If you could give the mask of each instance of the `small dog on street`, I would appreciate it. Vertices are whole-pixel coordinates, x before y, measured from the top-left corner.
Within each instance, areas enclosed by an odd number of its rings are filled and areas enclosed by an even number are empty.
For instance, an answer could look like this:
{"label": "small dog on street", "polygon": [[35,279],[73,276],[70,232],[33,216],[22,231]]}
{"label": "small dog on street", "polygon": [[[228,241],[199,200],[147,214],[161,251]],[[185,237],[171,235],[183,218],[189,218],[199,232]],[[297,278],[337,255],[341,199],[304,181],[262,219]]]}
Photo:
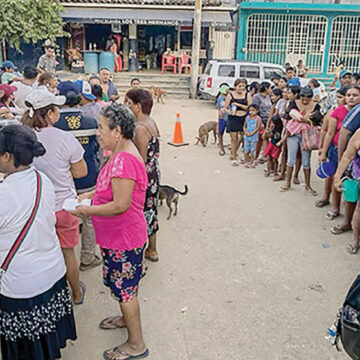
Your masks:
{"label": "small dog on street", "polygon": [[173,187],[166,185],[159,185],[159,193],[160,207],[162,204],[163,200],[166,200],[166,203],[169,209],[169,214],[167,218],[167,220],[169,220],[172,214],[173,209],[172,208],[172,203],[176,204],[175,205],[175,209],[174,214],[175,217],[177,215],[178,207],[178,202],[181,194],[182,195],[186,195],[188,192],[188,188],[186,184],[184,192],[181,192]]}
{"label": "small dog on street", "polygon": [[217,122],[215,121],[209,121],[204,123],[199,127],[198,132],[199,136],[195,138],[197,139],[196,145],[200,142],[205,148],[207,144],[210,132],[213,131],[214,139],[214,144],[216,144],[217,138]]}
{"label": "small dog on street", "polygon": [[166,96],[167,93],[166,90],[163,89],[158,87],[152,86],[149,87],[149,91],[154,99],[155,98],[156,98],[158,103],[161,101],[162,104],[165,104],[164,101],[163,97]]}

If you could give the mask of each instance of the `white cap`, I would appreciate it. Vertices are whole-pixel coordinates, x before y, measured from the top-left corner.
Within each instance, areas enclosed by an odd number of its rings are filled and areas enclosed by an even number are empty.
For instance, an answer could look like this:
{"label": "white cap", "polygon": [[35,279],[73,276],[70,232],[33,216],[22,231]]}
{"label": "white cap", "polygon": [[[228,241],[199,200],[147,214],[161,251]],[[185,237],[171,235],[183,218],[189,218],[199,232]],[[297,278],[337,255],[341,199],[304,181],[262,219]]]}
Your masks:
{"label": "white cap", "polygon": [[34,111],[35,110],[36,110],[44,108],[50,105],[54,105],[59,106],[64,105],[66,101],[66,97],[64,96],[59,96],[61,95],[56,96],[47,90],[45,89],[35,89],[26,97],[25,102],[30,104]]}

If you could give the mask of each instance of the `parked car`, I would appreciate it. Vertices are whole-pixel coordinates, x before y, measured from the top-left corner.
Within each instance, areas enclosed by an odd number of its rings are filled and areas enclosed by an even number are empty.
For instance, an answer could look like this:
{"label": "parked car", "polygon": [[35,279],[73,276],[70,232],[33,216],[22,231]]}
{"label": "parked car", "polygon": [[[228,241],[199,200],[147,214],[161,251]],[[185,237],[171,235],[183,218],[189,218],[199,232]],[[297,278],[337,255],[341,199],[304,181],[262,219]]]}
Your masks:
{"label": "parked car", "polygon": [[285,70],[281,65],[269,63],[244,61],[240,60],[210,60],[207,64],[203,74],[201,75],[199,89],[201,95],[206,99],[212,100],[217,97],[219,89],[222,85],[227,85],[232,88],[234,83],[237,78],[246,78],[249,83],[256,81],[260,82],[265,81],[269,81],[271,84],[271,78],[274,74],[278,74],[281,76],[285,76]]}
{"label": "parked car", "polygon": [[[260,82],[264,81],[268,81],[272,84],[271,79],[274,74],[278,74],[281,76],[286,76],[285,72],[285,68],[277,64],[261,62],[252,62],[240,60],[210,60],[207,64],[203,74],[201,76],[199,82],[199,92],[202,97],[209,100],[214,100],[218,96],[219,88],[223,85],[227,85],[232,88],[234,83],[237,78],[246,78],[249,84],[254,81]],[[321,100],[326,96],[325,85],[320,82]],[[309,76],[305,78],[300,78],[301,86],[306,86],[310,78]]]}

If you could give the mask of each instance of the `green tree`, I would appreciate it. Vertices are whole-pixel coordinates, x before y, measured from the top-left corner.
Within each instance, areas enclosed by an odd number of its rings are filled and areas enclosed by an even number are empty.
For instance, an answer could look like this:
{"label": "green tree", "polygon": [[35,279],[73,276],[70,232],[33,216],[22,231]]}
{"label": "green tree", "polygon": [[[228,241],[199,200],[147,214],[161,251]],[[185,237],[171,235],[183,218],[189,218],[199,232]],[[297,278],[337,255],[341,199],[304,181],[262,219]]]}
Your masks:
{"label": "green tree", "polygon": [[56,37],[66,35],[63,29],[64,23],[60,14],[64,9],[58,0],[0,0],[0,38],[5,40],[13,47],[19,50],[20,46],[20,39],[27,43],[35,43],[42,40],[47,39],[54,41]]}

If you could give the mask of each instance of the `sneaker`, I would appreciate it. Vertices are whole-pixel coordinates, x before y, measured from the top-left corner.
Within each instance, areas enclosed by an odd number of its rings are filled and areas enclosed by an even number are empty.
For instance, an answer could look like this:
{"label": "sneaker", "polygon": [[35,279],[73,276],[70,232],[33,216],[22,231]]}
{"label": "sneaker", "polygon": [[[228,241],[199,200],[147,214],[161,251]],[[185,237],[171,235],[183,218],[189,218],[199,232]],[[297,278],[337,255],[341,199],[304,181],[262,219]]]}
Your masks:
{"label": "sneaker", "polygon": [[231,166],[238,166],[239,164],[240,163],[236,160],[232,160],[231,164],[233,165]]}
{"label": "sneaker", "polygon": [[250,167],[249,163],[245,162],[244,165],[245,168],[250,168]]}
{"label": "sneaker", "polygon": [[251,163],[251,168],[256,168],[256,163],[254,162]]}

